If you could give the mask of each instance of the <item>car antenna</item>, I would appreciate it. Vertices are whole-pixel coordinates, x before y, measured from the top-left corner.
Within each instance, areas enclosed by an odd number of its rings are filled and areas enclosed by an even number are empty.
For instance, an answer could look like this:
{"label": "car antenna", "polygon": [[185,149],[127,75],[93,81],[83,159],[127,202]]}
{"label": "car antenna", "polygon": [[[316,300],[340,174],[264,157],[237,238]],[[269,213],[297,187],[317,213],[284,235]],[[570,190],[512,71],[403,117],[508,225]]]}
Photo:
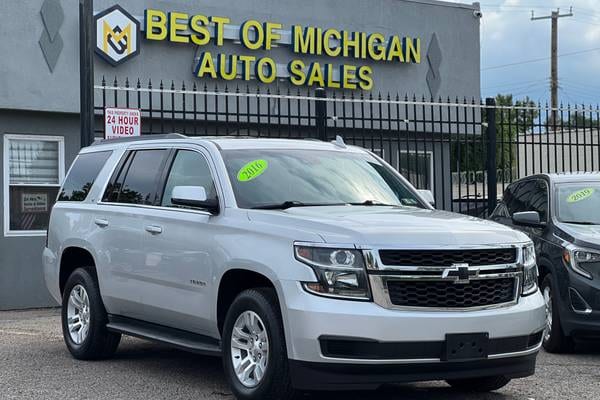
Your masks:
{"label": "car antenna", "polygon": [[343,136],[337,135],[335,141],[332,141],[333,144],[338,147],[346,149],[347,147],[342,137]]}

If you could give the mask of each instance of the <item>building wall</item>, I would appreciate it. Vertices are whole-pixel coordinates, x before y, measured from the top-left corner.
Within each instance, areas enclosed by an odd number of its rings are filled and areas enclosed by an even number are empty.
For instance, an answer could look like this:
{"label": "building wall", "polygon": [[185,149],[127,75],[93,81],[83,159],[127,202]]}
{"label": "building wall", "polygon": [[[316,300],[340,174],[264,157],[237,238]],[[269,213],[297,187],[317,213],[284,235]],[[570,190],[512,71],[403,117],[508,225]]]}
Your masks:
{"label": "building wall", "polygon": [[[13,237],[0,236],[0,310],[22,308],[49,306],[56,305],[46,289],[43,276],[41,259],[42,251],[45,241],[45,236]],[[7,110],[0,110],[0,154],[3,154],[4,135],[9,134],[43,135],[60,136],[65,137],[65,160],[66,168],[70,165],[79,150],[79,116],[72,114],[47,113]],[[0,223],[4,226],[4,214],[0,213]],[[4,204],[3,192],[0,192],[0,204]],[[4,188],[4,173],[0,177],[1,184]]]}
{"label": "building wall", "polygon": [[[134,16],[142,18],[146,8],[230,17],[233,25],[240,25],[248,19],[283,23],[285,31],[295,24],[354,31],[375,32],[422,38],[422,61],[419,65],[367,61],[319,56],[296,56],[287,45],[276,48],[270,52],[246,50],[239,44],[228,41],[219,50],[212,43],[199,49],[192,45],[166,42],[153,42],[141,38],[141,54],[115,68],[96,57],[96,80],[98,84],[104,75],[110,83],[115,76],[121,81],[126,78],[180,83],[193,81],[194,57],[202,51],[255,55],[268,54],[278,62],[285,63],[294,57],[308,61],[372,65],[374,72],[375,85],[372,92],[430,95],[426,80],[429,70],[428,52],[434,33],[439,41],[440,53],[436,60],[440,62],[438,73],[441,83],[437,96],[480,97],[480,83],[479,18],[472,13],[478,6],[429,0],[315,0],[293,1],[261,0],[246,1],[232,0],[172,0],[168,1],[110,0],[95,0],[95,10],[100,11],[118,3]],[[58,33],[64,44],[53,72],[50,72],[38,43],[47,28],[40,11],[45,0],[0,1],[0,36],[11,39],[0,41],[0,54],[10,54],[0,65],[0,108],[71,112],[79,112],[78,38],[78,2],[71,0],[46,0],[61,7],[65,19],[57,25]],[[211,80],[195,80],[201,84],[225,83]],[[287,81],[270,85],[287,87]],[[245,82],[233,81],[233,85]]]}

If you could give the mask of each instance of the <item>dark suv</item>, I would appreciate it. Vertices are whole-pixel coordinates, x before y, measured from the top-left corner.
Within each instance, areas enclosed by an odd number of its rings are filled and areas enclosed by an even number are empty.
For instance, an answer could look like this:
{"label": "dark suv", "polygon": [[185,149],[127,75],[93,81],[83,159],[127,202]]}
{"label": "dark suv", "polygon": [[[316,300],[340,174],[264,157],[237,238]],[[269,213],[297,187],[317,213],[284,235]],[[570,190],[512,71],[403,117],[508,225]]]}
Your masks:
{"label": "dark suv", "polygon": [[545,298],[548,313],[547,328],[542,345],[550,352],[568,352],[573,346],[573,338],[589,338],[600,339],[600,173],[575,173],[570,174],[544,174],[528,177],[513,183],[505,190],[503,199],[492,214],[491,219],[527,233],[535,244],[540,273],[540,286]]}

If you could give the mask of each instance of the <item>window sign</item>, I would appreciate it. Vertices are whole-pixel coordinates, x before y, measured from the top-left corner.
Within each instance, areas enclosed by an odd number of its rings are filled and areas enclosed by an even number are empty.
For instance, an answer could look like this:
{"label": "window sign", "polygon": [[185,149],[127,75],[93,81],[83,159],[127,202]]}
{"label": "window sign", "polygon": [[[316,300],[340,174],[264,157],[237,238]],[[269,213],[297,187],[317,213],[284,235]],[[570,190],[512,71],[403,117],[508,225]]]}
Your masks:
{"label": "window sign", "polygon": [[51,209],[58,194],[61,182],[64,176],[64,137],[25,135],[5,135],[3,164],[4,176],[4,232],[5,236],[17,235],[24,236],[44,235],[48,225]]}

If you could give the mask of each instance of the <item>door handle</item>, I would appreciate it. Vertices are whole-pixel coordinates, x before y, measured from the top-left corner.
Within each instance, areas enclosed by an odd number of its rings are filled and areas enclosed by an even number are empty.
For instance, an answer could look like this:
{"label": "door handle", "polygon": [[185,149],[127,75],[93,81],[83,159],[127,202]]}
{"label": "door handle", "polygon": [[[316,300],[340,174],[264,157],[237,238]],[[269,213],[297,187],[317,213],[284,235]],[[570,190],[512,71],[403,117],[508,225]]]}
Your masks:
{"label": "door handle", "polygon": [[148,232],[154,235],[157,235],[162,233],[162,227],[158,226],[150,225],[151,226],[146,226],[145,229]]}
{"label": "door handle", "polygon": [[102,228],[108,227],[109,223],[107,220],[103,219],[95,219],[94,223],[98,226]]}

